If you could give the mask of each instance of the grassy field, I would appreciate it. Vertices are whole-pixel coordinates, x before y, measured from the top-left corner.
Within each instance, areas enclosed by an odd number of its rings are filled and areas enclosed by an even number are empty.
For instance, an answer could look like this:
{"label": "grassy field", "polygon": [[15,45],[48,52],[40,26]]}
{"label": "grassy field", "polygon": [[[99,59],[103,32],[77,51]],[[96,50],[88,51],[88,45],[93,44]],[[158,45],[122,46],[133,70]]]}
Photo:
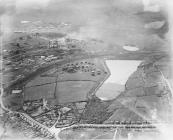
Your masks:
{"label": "grassy field", "polygon": [[[63,66],[64,67],[68,67],[72,66],[77,67],[77,71],[73,73],[71,73],[63,72],[63,74],[59,74],[58,77],[58,81],[75,80],[82,80],[80,81],[84,80],[99,81],[103,79],[106,75],[108,73],[106,69],[104,68],[104,64],[102,63],[103,62],[97,59],[92,59],[94,60],[86,60],[80,61],[76,61],[72,63],[69,63]],[[93,74],[92,76],[92,72],[95,72],[94,76]],[[97,74],[97,72],[100,72],[100,74]]]}
{"label": "grassy field", "polygon": [[104,75],[102,76],[93,76],[92,77],[91,72],[79,72],[75,73],[71,73],[73,74],[66,73],[62,75],[59,75],[58,80],[59,81],[65,81],[76,80],[80,80],[78,81],[82,80],[80,81],[84,80],[97,81],[98,81],[102,79]]}
{"label": "grassy field", "polygon": [[54,98],[55,87],[56,83],[51,83],[53,84],[48,84],[40,86],[31,87],[29,88],[25,88],[24,94],[25,92],[24,99],[25,100],[35,100],[43,98]]}
{"label": "grassy field", "polygon": [[96,83],[94,82],[88,81],[82,82],[84,81],[71,81],[67,82],[60,82],[57,84],[56,93],[56,98],[58,103],[74,102],[77,101],[86,100],[87,98],[86,99],[87,94],[92,88]]}
{"label": "grassy field", "polygon": [[[108,73],[107,69],[105,69],[104,64],[101,60],[93,59],[86,59],[88,60],[73,61],[75,62],[68,63],[59,67],[55,67],[43,73],[27,83],[24,90],[25,100],[32,100],[39,99],[43,98],[50,99],[54,98],[56,100],[57,104],[62,103],[63,103],[87,100],[87,94],[92,92],[93,88],[98,86],[98,83],[103,80]],[[74,71],[72,72],[68,71],[68,69],[72,69],[74,67]],[[96,74],[92,75],[93,71]],[[76,70],[75,67],[79,66]],[[63,71],[63,68],[67,68],[65,69]]]}
{"label": "grassy field", "polygon": [[[97,140],[97,138],[104,139],[112,139],[115,132],[115,130],[112,131],[111,129],[107,129],[97,128],[99,129],[91,128],[75,128],[77,129],[72,130],[74,129],[66,129],[61,131],[59,135],[61,137],[59,138],[66,139],[74,139],[72,140],[77,139],[92,139],[96,138]],[[105,136],[106,134],[106,138]]]}
{"label": "grassy field", "polygon": [[39,76],[37,77],[33,80],[28,83],[27,83],[26,87],[30,87],[38,85],[41,85],[49,83],[54,83],[56,81],[56,77],[46,77],[48,76],[44,77]]}

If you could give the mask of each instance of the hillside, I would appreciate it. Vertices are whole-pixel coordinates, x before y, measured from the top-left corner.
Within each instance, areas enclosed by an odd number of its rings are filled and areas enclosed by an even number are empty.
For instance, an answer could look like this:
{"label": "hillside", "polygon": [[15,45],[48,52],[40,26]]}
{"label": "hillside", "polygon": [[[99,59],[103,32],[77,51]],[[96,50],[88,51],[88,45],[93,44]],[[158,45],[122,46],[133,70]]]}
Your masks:
{"label": "hillside", "polygon": [[[107,120],[103,123],[109,123],[115,121],[136,121],[140,120],[159,121],[166,121],[170,120],[171,112],[171,103],[170,105],[171,97],[171,91],[169,86],[168,79],[166,79],[163,73],[163,72],[158,65],[162,63],[160,62],[164,60],[162,59],[158,60],[150,59],[142,62],[138,67],[137,71],[134,72],[129,78],[126,83],[125,90],[124,92],[120,94],[108,108],[108,112],[113,112],[113,115]],[[169,65],[168,61],[164,61],[165,65]],[[165,74],[167,72],[165,71],[164,71]]]}

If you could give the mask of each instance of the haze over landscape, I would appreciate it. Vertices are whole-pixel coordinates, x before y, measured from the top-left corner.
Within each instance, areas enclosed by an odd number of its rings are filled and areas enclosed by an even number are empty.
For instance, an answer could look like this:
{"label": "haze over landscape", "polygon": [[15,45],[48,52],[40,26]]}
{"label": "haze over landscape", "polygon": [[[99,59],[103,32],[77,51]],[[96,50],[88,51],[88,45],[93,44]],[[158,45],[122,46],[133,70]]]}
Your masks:
{"label": "haze over landscape", "polygon": [[0,8],[1,42],[2,46],[1,51],[1,83],[0,106],[0,132],[2,130],[2,134],[0,134],[0,139],[24,138],[29,139],[61,139],[65,140],[72,139],[113,139],[122,140],[129,139],[166,139],[164,131],[171,135],[170,129],[172,126],[172,65],[171,47],[172,43],[171,38],[172,31],[171,20],[171,15],[167,9],[171,9],[167,3],[159,0],[8,0],[4,1],[0,0]]}

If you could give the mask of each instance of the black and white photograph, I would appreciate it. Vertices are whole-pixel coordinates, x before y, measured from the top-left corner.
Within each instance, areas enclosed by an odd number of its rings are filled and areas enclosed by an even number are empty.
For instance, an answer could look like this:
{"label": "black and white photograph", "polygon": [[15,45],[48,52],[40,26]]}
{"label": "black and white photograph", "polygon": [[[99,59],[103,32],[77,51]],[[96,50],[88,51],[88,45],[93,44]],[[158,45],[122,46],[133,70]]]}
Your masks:
{"label": "black and white photograph", "polygon": [[0,0],[0,140],[173,140],[173,39],[173,1],[169,0]]}

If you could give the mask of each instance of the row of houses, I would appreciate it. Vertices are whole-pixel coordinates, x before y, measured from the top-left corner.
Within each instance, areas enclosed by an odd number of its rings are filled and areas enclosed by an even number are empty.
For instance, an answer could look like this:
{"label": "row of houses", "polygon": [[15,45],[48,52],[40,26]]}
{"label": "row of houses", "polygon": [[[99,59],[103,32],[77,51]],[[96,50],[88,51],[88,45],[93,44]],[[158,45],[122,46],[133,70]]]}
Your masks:
{"label": "row of houses", "polygon": [[44,128],[38,124],[37,124],[33,121],[27,118],[26,116],[21,113],[20,112],[19,116],[21,119],[27,122],[34,128],[38,130],[43,134],[45,135],[43,136],[50,138],[54,137],[55,136],[51,134],[48,129]]}

